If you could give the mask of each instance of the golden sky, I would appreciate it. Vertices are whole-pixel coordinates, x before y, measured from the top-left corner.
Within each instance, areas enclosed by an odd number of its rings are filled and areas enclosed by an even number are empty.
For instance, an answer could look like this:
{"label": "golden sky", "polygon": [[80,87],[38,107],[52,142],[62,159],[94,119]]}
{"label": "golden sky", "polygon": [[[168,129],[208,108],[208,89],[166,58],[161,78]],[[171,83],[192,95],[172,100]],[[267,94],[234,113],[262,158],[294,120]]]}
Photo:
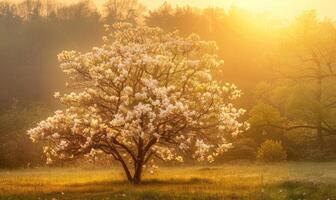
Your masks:
{"label": "golden sky", "polygon": [[[142,3],[151,8],[157,7],[165,1],[169,3],[183,5],[190,5],[200,7],[204,7],[211,6],[229,8],[233,5],[240,7],[253,12],[264,13],[269,13],[275,16],[286,18],[290,18],[297,15],[305,10],[315,9],[321,17],[327,16],[336,19],[336,0],[139,0]],[[106,0],[95,0],[97,4],[101,4]]]}
{"label": "golden sky", "polygon": [[[260,13],[267,13],[277,17],[281,17],[286,19],[296,16],[302,12],[302,11],[314,9],[322,17],[327,17],[331,18],[336,19],[336,0],[138,0],[143,4],[150,8],[155,8],[161,5],[165,1],[174,5],[189,5],[197,7],[207,7],[211,6],[216,7],[221,7],[227,9],[234,5],[238,7],[243,8],[249,11]],[[93,0],[98,4],[96,5],[101,5],[107,0]],[[80,0],[59,0],[67,3],[72,2],[78,1]],[[10,1],[21,1],[19,0],[7,0]]]}

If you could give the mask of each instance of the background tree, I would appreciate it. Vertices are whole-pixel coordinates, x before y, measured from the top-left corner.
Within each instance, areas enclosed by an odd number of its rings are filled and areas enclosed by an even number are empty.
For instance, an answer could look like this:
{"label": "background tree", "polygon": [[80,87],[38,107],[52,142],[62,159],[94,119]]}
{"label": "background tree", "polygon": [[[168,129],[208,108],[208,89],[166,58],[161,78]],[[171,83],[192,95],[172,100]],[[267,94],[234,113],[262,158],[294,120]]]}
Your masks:
{"label": "background tree", "polygon": [[[250,13],[234,6],[227,10],[220,8],[196,8],[185,6],[174,7],[167,3],[144,14],[145,8],[130,12],[132,19],[123,20],[133,23],[144,22],[149,26],[160,27],[166,31],[173,31],[179,28],[181,36],[187,36],[192,33],[196,33],[206,40],[214,40],[219,46],[218,54],[225,62],[225,66],[211,75],[218,81],[223,80],[234,83],[245,92],[236,104],[250,111],[251,123],[261,122],[263,111],[273,109],[280,114],[280,121],[272,120],[278,127],[259,127],[255,126],[246,133],[229,140],[236,145],[217,160],[223,162],[228,160],[245,159],[246,154],[251,160],[262,142],[268,139],[280,140],[287,152],[289,160],[321,158],[322,146],[324,154],[328,154],[329,158],[335,157],[336,148],[333,144],[335,137],[331,132],[335,124],[334,78],[330,75],[322,80],[322,107],[318,108],[316,80],[299,77],[303,75],[313,75],[313,62],[308,62],[307,58],[311,57],[310,47],[314,47],[323,66],[327,66],[327,59],[333,67],[333,53],[334,22],[330,20],[320,20],[314,13],[309,12],[298,18],[285,23],[279,23],[279,19],[264,15]],[[55,103],[51,95],[55,90],[66,91],[65,87],[61,87],[65,81],[65,75],[54,66],[58,64],[56,55],[63,49],[85,52],[90,50],[93,45],[101,44],[101,39],[104,33],[103,24],[110,24],[116,20],[112,18],[108,19],[106,10],[97,8],[93,1],[84,0],[69,4],[64,4],[51,0],[26,0],[17,2],[0,0],[0,116],[12,109],[13,99],[17,99],[20,111],[29,110],[29,105],[40,102],[49,107]],[[327,129],[322,131],[324,145],[320,145],[315,128],[299,128],[287,130],[288,128],[300,125],[316,125],[318,110],[321,111],[324,121],[322,127]],[[10,130],[1,130],[0,141],[12,140],[14,144],[20,142],[19,137],[25,132],[19,131],[9,138],[7,133],[14,133]],[[134,1],[119,0],[116,5],[124,5],[119,2],[132,2],[117,9],[118,11],[133,10],[132,5],[139,5]],[[324,67],[324,74],[331,74],[328,70]],[[17,166],[25,165],[18,159]],[[21,131],[26,127],[14,127]],[[254,100],[250,99],[253,95],[257,96]]]}
{"label": "background tree", "polygon": [[316,130],[319,145],[322,151],[325,145],[324,137],[330,135],[336,135],[336,119],[333,115],[335,112],[335,108],[333,105],[336,101],[335,85],[336,81],[335,67],[336,61],[336,28],[329,20],[319,21],[316,16],[315,12],[307,12],[299,17],[294,25],[294,28],[290,27],[290,42],[286,43],[292,51],[286,53],[291,53],[290,57],[293,64],[289,64],[289,67],[284,67],[282,73],[284,77],[290,79],[293,85],[296,96],[291,97],[290,107],[297,120],[301,120],[305,122],[307,128]]}
{"label": "background tree", "polygon": [[156,159],[184,161],[181,152],[193,149],[193,157],[199,161],[206,160],[212,162],[216,156],[230,147],[225,138],[225,134],[238,134],[245,128],[243,123],[238,122],[239,117],[246,111],[234,108],[232,101],[240,96],[240,91],[233,85],[220,83],[212,79],[210,72],[220,66],[222,61],[213,53],[216,47],[213,42],[204,42],[195,35],[191,35],[187,38],[182,38],[175,32],[164,34],[160,28],[150,28],[141,26],[133,28],[130,24],[122,24],[118,23],[113,26],[114,31],[111,37],[104,38],[106,42],[101,48],[94,48],[92,52],[81,54],[73,51],[60,53],[61,68],[70,78],[70,85],[77,88],[75,92],[60,97],[58,92],[54,95],[67,107],[64,111],[57,111],[55,115],[42,122],[35,128],[29,131],[32,140],[46,141],[47,145],[44,149],[50,163],[55,159],[70,159],[102,152],[108,154],[121,164],[129,181],[136,184],[140,183],[143,167]]}
{"label": "background tree", "polygon": [[143,21],[143,15],[146,9],[145,7],[136,0],[107,0],[103,8],[105,13],[104,20],[107,24],[111,24],[122,21],[124,22],[128,22],[134,24],[142,23]]}
{"label": "background tree", "polygon": [[[251,123],[263,129],[270,129],[274,131],[300,131],[303,136],[307,136],[307,133],[314,135],[316,139],[315,146],[318,146],[320,153],[325,155],[333,152],[324,152],[332,150],[331,145],[335,138],[336,130],[335,100],[336,96],[335,89],[336,78],[335,73],[335,61],[336,30],[334,24],[327,20],[318,20],[314,12],[307,12],[302,15],[291,25],[285,30],[282,45],[276,56],[276,72],[280,75],[278,80],[272,83],[259,85],[259,90],[257,97],[261,103],[252,110],[251,117]],[[329,141],[326,148],[326,137],[328,137]]]}

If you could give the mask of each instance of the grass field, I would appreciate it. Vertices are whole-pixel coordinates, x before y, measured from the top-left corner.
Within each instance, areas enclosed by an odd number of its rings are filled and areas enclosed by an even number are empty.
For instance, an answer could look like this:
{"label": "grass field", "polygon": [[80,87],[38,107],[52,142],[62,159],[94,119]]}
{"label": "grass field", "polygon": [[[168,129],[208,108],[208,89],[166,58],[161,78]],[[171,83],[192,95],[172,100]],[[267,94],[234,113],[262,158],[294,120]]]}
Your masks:
{"label": "grass field", "polygon": [[165,199],[182,200],[187,199],[200,200],[208,199],[249,200],[336,200],[336,162],[332,163],[289,163],[269,165],[245,164],[232,164],[217,166],[206,167],[202,166],[194,167],[172,167],[160,168],[157,174],[144,174],[144,184],[137,186],[133,186],[124,181],[122,172],[118,169],[80,169],[68,168],[46,169],[48,168],[10,171],[0,171],[0,199],[51,199],[55,200],[68,199],[101,199],[110,200],[114,199],[137,200]]}

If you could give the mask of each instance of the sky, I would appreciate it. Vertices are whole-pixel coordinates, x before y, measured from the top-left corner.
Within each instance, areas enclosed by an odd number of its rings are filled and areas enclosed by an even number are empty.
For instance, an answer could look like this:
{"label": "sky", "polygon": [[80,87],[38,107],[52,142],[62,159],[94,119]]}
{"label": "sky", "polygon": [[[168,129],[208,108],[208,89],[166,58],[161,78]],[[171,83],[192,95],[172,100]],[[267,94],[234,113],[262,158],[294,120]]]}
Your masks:
{"label": "sky", "polygon": [[[323,17],[327,17],[336,20],[336,0],[137,0],[151,9],[156,8],[163,4],[165,1],[171,4],[176,5],[189,5],[195,7],[221,7],[225,9],[230,9],[233,5],[258,14],[264,14],[266,13],[273,16],[288,19],[298,15],[302,12],[306,10],[316,10],[319,16]],[[101,6],[107,0],[94,0],[97,5]],[[78,0],[58,0],[66,3],[80,1]],[[6,0],[9,1],[21,1],[19,0]]]}
{"label": "sky", "polygon": [[[252,12],[263,13],[267,13],[273,15],[277,17],[290,18],[296,16],[304,10],[308,10],[315,9],[321,17],[327,17],[331,18],[336,19],[336,0],[138,0],[149,8],[155,8],[161,5],[166,1],[169,3],[176,5],[189,5],[199,7],[209,7],[207,6],[222,7],[228,9],[234,5],[238,7],[243,8]],[[101,5],[105,0],[94,0]]]}

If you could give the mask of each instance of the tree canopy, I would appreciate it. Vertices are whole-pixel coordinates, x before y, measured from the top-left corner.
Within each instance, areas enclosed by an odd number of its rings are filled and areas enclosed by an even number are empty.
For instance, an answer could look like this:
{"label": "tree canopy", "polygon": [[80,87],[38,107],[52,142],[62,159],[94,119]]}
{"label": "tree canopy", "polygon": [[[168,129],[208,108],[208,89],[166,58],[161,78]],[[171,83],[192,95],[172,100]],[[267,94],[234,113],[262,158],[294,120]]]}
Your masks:
{"label": "tree canopy", "polygon": [[240,96],[240,92],[235,85],[214,81],[210,73],[224,63],[215,53],[216,48],[215,43],[202,41],[197,35],[193,34],[186,38],[180,37],[177,31],[165,34],[161,29],[142,26],[132,27],[132,24],[118,23],[111,26],[105,26],[108,32],[103,46],[93,48],[91,52],[83,53],[72,51],[65,51],[58,56],[61,63],[60,67],[69,77],[69,87],[73,88],[73,93],[61,95],[57,92],[55,96],[66,106],[65,110],[56,111],[55,115],[43,121],[35,128],[30,130],[29,134],[33,141],[39,140],[48,142],[44,149],[49,163],[57,159],[70,159],[82,156],[94,156],[100,152],[108,154],[122,165],[129,181],[135,183],[140,183],[143,166],[157,159],[183,161],[183,152],[192,152],[193,158],[199,161],[207,160],[212,163],[216,156],[225,151],[232,145],[225,140],[225,134],[236,135],[248,128],[247,124],[239,121],[245,110],[235,108],[232,102]]}

